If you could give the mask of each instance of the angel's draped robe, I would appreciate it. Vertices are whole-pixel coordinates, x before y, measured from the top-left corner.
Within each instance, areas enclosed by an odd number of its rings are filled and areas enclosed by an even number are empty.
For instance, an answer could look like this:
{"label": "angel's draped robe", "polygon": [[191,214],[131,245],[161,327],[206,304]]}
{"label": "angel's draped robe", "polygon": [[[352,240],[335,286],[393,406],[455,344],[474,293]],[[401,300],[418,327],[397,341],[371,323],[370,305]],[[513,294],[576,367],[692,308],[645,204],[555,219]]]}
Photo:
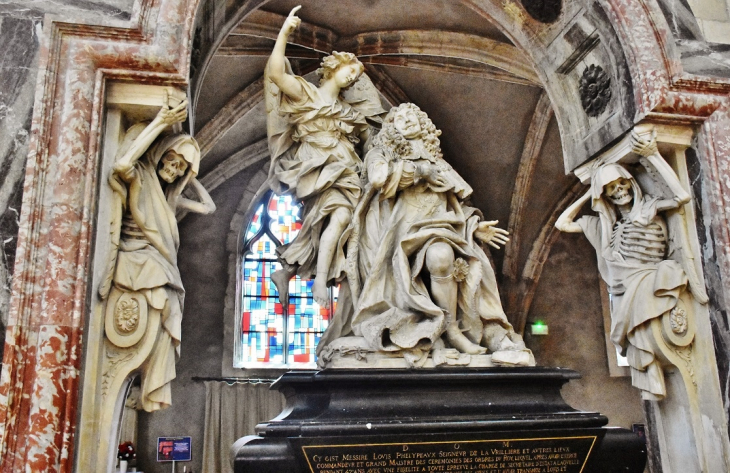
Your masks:
{"label": "angel's draped robe", "polygon": [[[291,191],[304,206],[301,231],[292,242],[280,248],[279,255],[288,265],[297,266],[297,273],[304,278],[316,276],[316,264],[320,237],[328,217],[338,208],[346,208],[353,212],[361,194],[360,173],[362,162],[354,147],[359,135],[368,127],[365,116],[340,98],[330,103],[320,96],[318,89],[301,77],[294,76],[301,85],[303,96],[300,100],[293,99],[284,94],[279,94],[278,112],[286,115],[291,128],[290,136],[294,143],[293,152],[272,157],[272,177]],[[339,278],[343,274],[345,258],[343,238],[338,245],[328,272],[328,280]]]}

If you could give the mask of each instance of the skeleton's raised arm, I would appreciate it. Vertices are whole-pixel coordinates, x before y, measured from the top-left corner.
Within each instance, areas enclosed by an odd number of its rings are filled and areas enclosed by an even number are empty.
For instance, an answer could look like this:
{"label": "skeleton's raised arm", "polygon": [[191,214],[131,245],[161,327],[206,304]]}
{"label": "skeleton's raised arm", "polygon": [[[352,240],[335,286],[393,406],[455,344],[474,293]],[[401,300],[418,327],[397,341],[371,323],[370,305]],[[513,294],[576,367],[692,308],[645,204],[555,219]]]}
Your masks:
{"label": "skeleton's raised arm", "polygon": [[558,218],[555,223],[555,227],[562,232],[573,233],[582,233],[583,229],[579,224],[575,222],[575,218],[578,214],[585,203],[591,197],[590,189],[581,197],[567,208]]}
{"label": "skeleton's raised arm", "polygon": [[118,173],[125,173],[130,170],[141,156],[147,151],[154,141],[168,126],[182,122],[187,118],[187,100],[183,100],[179,105],[174,108],[170,109],[169,104],[169,97],[167,91],[165,91],[164,104],[156,116],[143,131],[139,134],[130,147],[122,157],[118,159],[114,165],[114,171]]}
{"label": "skeleton's raised arm", "polygon": [[178,208],[184,209],[195,213],[210,214],[216,210],[216,205],[203,185],[194,176],[189,180],[190,188],[198,195],[199,200],[192,200],[183,196],[179,196],[176,203]]}
{"label": "skeleton's raised arm", "polygon": [[646,168],[645,160],[657,171],[667,185],[674,196],[673,199],[662,200],[658,205],[658,211],[673,209],[685,204],[690,201],[690,195],[682,186],[676,174],[666,161],[662,157],[658,151],[656,139],[656,132],[653,131],[649,139],[644,139],[633,129],[631,135],[632,150],[636,153],[642,156],[642,163]]}

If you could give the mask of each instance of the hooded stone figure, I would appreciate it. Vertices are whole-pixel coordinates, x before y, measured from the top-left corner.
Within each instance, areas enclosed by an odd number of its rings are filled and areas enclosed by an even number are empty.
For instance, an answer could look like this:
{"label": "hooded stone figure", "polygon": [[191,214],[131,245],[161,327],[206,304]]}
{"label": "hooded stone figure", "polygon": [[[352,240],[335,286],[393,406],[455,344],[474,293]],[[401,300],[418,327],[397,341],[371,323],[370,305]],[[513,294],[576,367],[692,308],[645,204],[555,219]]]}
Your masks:
{"label": "hooded stone figure", "polygon": [[[180,352],[181,328],[184,291],[177,264],[179,237],[175,213],[178,207],[201,213],[211,213],[215,206],[206,191],[196,179],[200,160],[200,150],[195,140],[187,134],[174,134],[155,140],[172,118],[166,122],[158,116],[153,122],[136,124],[128,130],[119,152],[109,183],[115,194],[111,230],[112,250],[107,272],[100,288],[101,299],[108,299],[107,317],[106,330],[107,336],[116,346],[127,347],[134,346],[141,338],[145,329],[143,323],[154,310],[159,314],[162,328],[152,350],[141,368],[141,406],[149,412],[169,406],[171,402],[169,383],[175,378],[175,364]],[[180,196],[189,183],[202,200],[193,201]],[[150,140],[155,141],[145,152],[145,146]]]}
{"label": "hooded stone figure", "polygon": [[[690,200],[689,196],[682,188],[677,178],[658,153],[655,145],[643,154],[658,171],[675,195],[668,199],[645,194],[632,174],[621,164],[610,163],[601,165],[592,175],[590,190],[563,213],[556,223],[556,227],[562,231],[584,234],[596,251],[599,272],[608,287],[611,298],[611,339],[626,357],[631,368],[632,384],[642,390],[642,398],[649,400],[660,400],[667,394],[661,363],[656,358],[654,341],[650,325],[651,321],[677,308],[681,293],[691,289],[695,298],[701,302],[707,300],[704,290],[698,282],[692,264],[688,264],[689,255],[681,225],[667,223],[672,219],[671,212]],[[597,215],[588,215],[575,219],[581,208],[588,199]]]}
{"label": "hooded stone figure", "polygon": [[[676,307],[680,292],[686,288],[688,280],[683,268],[676,260],[666,259],[668,240],[667,223],[658,212],[659,198],[643,194],[635,179],[624,167],[616,164],[608,164],[598,169],[591,183],[591,207],[599,216],[582,216],[577,223],[583,228],[583,232],[596,250],[599,269],[612,297],[612,320],[611,339],[621,350],[632,368],[632,381],[635,386],[660,398],[665,395],[663,373],[655,358],[647,322]],[[630,212],[622,218],[606,193],[607,185],[621,178],[629,180],[632,199]],[[631,234],[640,235],[630,246]]]}

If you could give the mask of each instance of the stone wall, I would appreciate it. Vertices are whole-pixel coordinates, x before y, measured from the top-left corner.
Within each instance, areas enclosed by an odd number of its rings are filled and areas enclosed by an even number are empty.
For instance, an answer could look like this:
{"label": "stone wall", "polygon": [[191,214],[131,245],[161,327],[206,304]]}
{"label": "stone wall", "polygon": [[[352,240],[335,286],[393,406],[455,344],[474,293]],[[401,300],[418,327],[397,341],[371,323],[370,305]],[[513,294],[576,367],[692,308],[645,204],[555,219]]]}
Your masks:
{"label": "stone wall", "polygon": [[730,44],[730,1],[726,0],[687,0],[696,18],[701,31],[706,41],[715,43]]}

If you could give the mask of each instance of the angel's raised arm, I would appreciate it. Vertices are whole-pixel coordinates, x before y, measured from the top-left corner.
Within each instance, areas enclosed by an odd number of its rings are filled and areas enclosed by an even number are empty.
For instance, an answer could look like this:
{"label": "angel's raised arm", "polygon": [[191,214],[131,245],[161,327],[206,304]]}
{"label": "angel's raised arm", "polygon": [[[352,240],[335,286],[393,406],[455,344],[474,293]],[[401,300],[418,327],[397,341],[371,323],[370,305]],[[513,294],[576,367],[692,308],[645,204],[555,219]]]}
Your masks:
{"label": "angel's raised arm", "polygon": [[288,38],[291,34],[301,23],[301,19],[296,16],[296,13],[302,6],[297,6],[290,12],[283,25],[277,37],[276,42],[267,65],[267,75],[279,88],[286,95],[295,99],[300,99],[304,93],[300,84],[292,75],[286,72],[286,62],[285,51]]}

